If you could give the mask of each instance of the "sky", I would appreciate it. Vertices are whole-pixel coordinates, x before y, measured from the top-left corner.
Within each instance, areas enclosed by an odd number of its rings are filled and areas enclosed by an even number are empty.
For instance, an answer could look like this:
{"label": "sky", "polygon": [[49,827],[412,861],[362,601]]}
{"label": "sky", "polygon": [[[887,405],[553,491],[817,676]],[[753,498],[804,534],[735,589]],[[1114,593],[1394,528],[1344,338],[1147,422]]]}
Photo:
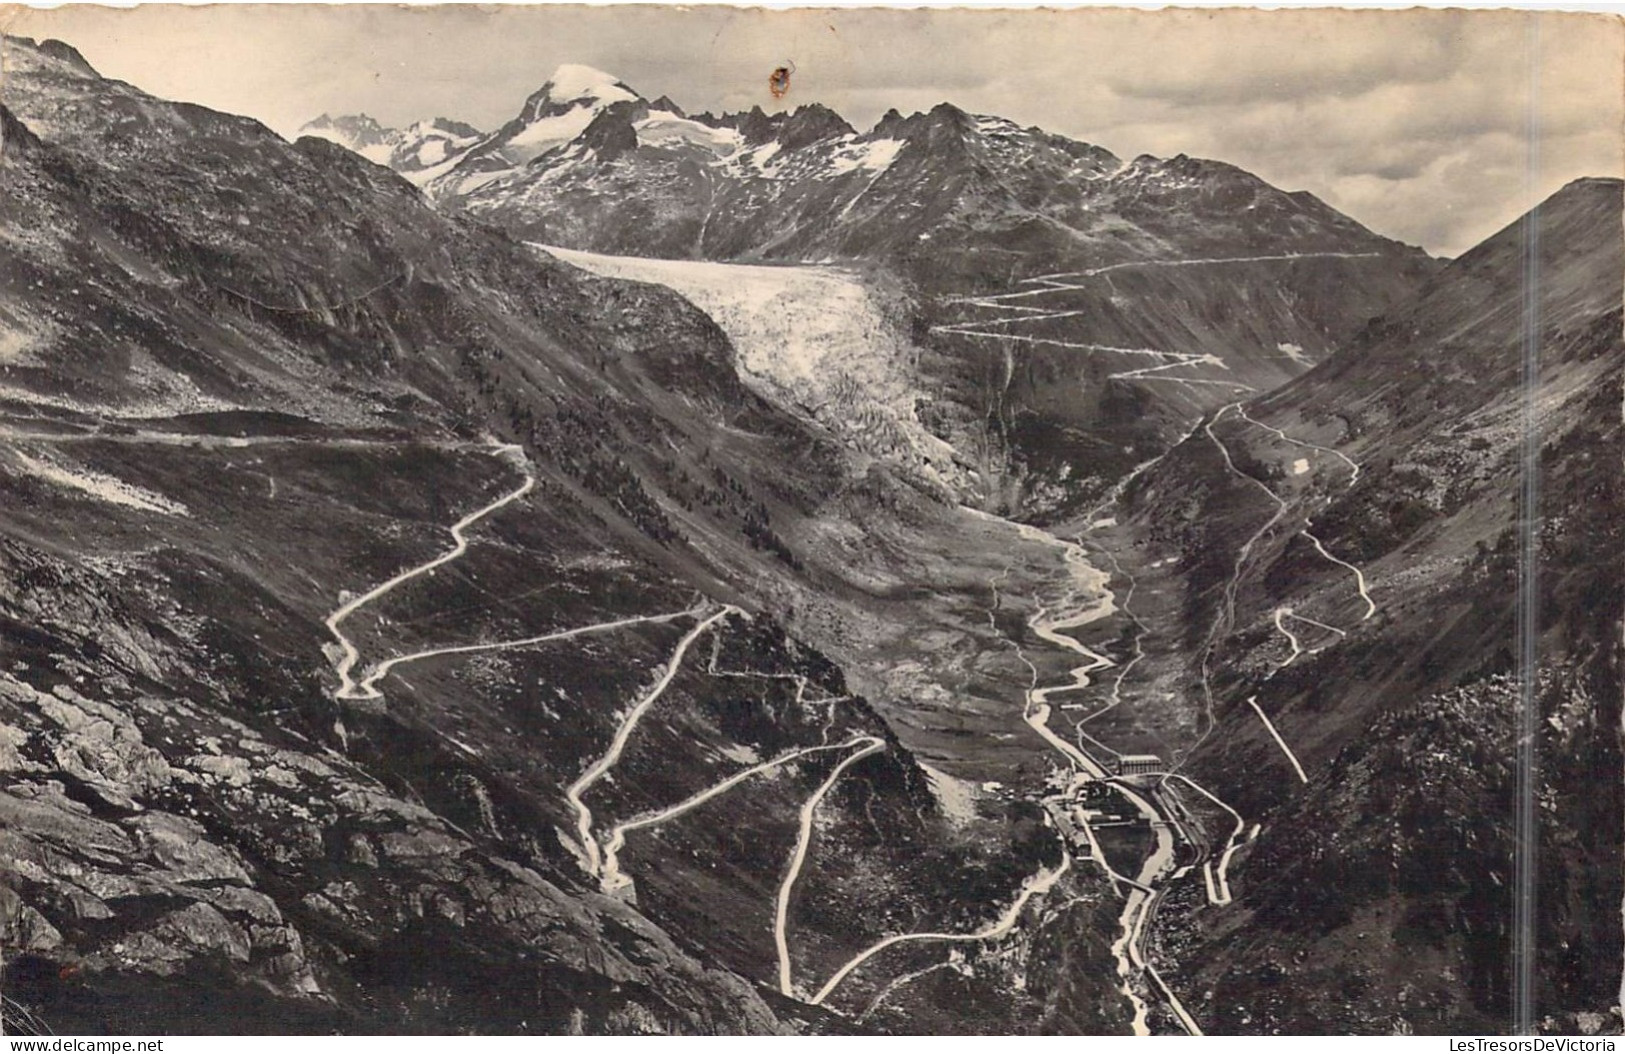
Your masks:
{"label": "sky", "polygon": [[[1103,146],[1120,156],[1188,154],[1236,163],[1286,190],[1308,190],[1377,231],[1447,256],[1464,252],[1574,177],[1625,173],[1625,23],[1615,16],[1474,10],[929,10],[525,6],[219,5],[200,7],[150,5],[128,10],[81,6],[13,13],[7,31],[37,38],[56,37],[75,45],[99,71],[159,95],[256,117],[287,137],[317,114],[365,112],[390,125],[441,115],[491,129],[507,120],[560,63],[582,63],[612,72],[650,99],[666,94],[689,111],[824,103],[864,129],[891,107],[907,113],[945,101]],[[779,103],[766,90],[770,70],[794,63],[791,92]]]}

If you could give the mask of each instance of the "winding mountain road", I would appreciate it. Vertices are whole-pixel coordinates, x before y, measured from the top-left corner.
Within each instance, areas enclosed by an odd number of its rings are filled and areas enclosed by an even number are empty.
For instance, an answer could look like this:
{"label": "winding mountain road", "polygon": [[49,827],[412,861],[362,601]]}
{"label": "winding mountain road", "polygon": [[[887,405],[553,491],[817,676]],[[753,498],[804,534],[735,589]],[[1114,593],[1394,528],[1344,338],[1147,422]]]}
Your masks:
{"label": "winding mountain road", "polygon": [[[1341,452],[1334,449],[1294,438],[1281,429],[1261,422],[1247,414],[1241,403],[1233,403],[1233,407],[1241,419],[1277,437],[1286,443],[1305,449],[1327,454],[1340,460],[1349,468],[1351,474],[1347,489],[1351,488],[1357,484],[1361,474],[1360,465]],[[1299,533],[1309,541],[1323,558],[1349,571],[1354,576],[1358,592],[1368,608],[1360,621],[1368,619],[1376,613],[1377,606],[1369,594],[1367,581],[1362,570],[1353,564],[1331,553],[1320,538],[1312,533],[1313,521],[1305,515],[1303,528]],[[1325,502],[1328,506],[1332,499],[1328,495]]]}
{"label": "winding mountain road", "polygon": [[[796,997],[788,944],[788,913],[795,884],[804,865],[811,841],[813,825],[817,810],[826,795],[831,791],[846,769],[872,754],[885,749],[885,742],[875,736],[861,736],[849,741],[847,745],[861,744],[861,748],[841,761],[803,805],[799,813],[798,837],[776,895],[774,932],[778,961],[780,994]],[[820,1002],[833,985],[826,985],[826,990],[812,1002]]]}
{"label": "winding mountain road", "polygon": [[1055,870],[1042,870],[1025,881],[1019,894],[998,920],[983,929],[968,933],[928,932],[901,934],[881,940],[843,965],[810,1000],[813,1005],[822,1005],[832,992],[855,970],[872,957],[889,948],[901,943],[915,941],[971,942],[994,940],[1010,932],[1018,922],[1027,903],[1033,898],[1047,893],[1071,867],[1072,859],[1070,853],[1063,850],[1063,860]]}
{"label": "winding mountain road", "polygon": [[1023,284],[1038,283],[1059,284],[1058,279],[1080,277],[1093,277],[1125,269],[1168,268],[1264,262],[1289,262],[1307,259],[1335,258],[1340,259],[1370,258],[1382,255],[1375,252],[1353,253],[1321,252],[1271,254],[1247,256],[1128,261],[1080,271],[1051,273],[1024,279]]}
{"label": "winding mountain road", "polygon": [[1236,408],[1238,415],[1244,420],[1263,430],[1270,432],[1283,441],[1291,445],[1329,455],[1343,462],[1351,471],[1350,487],[1357,483],[1361,474],[1361,468],[1359,464],[1338,450],[1294,438],[1281,429],[1264,423],[1250,416],[1242,405],[1237,404]]}
{"label": "winding mountain road", "polygon": [[720,609],[699,623],[680,640],[659,677],[629,710],[617,729],[608,750],[583,773],[566,791],[566,800],[575,812],[578,841],[585,858],[585,868],[609,890],[617,887],[611,883],[612,875],[606,871],[600,848],[593,834],[593,814],[581,797],[618,762],[632,733],[641,719],[660,698],[677,675],[685,655],[699,637],[731,614],[743,614],[742,610],[731,605],[723,605]]}
{"label": "winding mountain road", "polygon": [[[1229,449],[1212,429],[1232,410],[1239,418],[1273,434],[1294,445],[1335,455],[1349,466],[1351,473],[1350,487],[1359,477],[1359,465],[1339,452],[1292,438],[1283,431],[1263,424],[1247,414],[1239,401],[1220,408],[1203,426],[1204,432],[1222,454],[1227,470],[1262,491],[1275,506],[1275,512],[1247,540],[1238,553],[1233,572],[1225,587],[1223,611],[1215,619],[1204,647],[1201,672],[1208,728],[1185,755],[1201,744],[1212,731],[1214,721],[1211,676],[1211,659],[1221,634],[1234,627],[1236,594],[1246,563],[1258,541],[1286,516],[1290,509],[1289,503],[1262,481],[1238,468]],[[1328,562],[1351,572],[1366,609],[1360,620],[1370,619],[1377,611],[1362,570],[1328,551],[1322,541],[1311,532],[1312,522],[1306,515],[1300,532]],[[1282,624],[1283,617],[1294,616],[1291,608],[1278,608],[1272,615],[1275,626],[1292,643],[1293,653],[1278,669],[1293,662],[1301,652],[1297,639]],[[1314,620],[1301,619],[1343,636],[1347,631]]]}
{"label": "winding mountain road", "polygon": [[664,623],[699,614],[701,609],[692,609],[647,616],[634,616],[517,639],[428,649],[391,658],[373,667],[356,687],[357,694],[350,698],[378,698],[381,694],[376,685],[400,666],[444,656],[516,649],[593,634],[612,631],[639,625]]}
{"label": "winding mountain road", "polygon": [[515,462],[525,477],[516,488],[462,518],[449,528],[454,546],[430,560],[406,570],[343,603],[325,619],[325,625],[340,647],[340,656],[334,667],[340,683],[334,697],[340,699],[375,699],[381,696],[371,679],[364,688],[353,680],[352,671],[360,658],[358,649],[341,628],[342,624],[357,611],[381,598],[400,586],[459,558],[468,550],[469,542],[466,532],[477,523],[527,495],[536,486],[536,479],[524,457],[522,447],[505,443],[491,448],[493,455]]}
{"label": "winding mountain road", "polygon": [[1206,741],[1216,724],[1212,683],[1211,660],[1222,634],[1234,627],[1236,598],[1242,575],[1254,547],[1288,513],[1289,505],[1264,483],[1238,468],[1229,449],[1213,430],[1229,410],[1240,408],[1240,402],[1233,402],[1220,408],[1202,427],[1204,433],[1220,452],[1228,471],[1262,491],[1276,507],[1269,518],[1247,538],[1238,551],[1231,575],[1224,586],[1222,611],[1216,617],[1204,643],[1200,668],[1206,727],[1196,741],[1182,753],[1187,758]]}
{"label": "winding mountain road", "polygon": [[1291,649],[1289,656],[1272,670],[1270,676],[1282,669],[1291,665],[1304,651],[1299,640],[1283,623],[1283,618],[1291,613],[1291,608],[1282,606],[1275,608],[1272,614],[1272,621],[1277,631],[1286,638]]}
{"label": "winding mountain road", "polygon": [[1085,819],[1086,836],[1091,844],[1091,853],[1116,889],[1128,888],[1119,920],[1120,933],[1112,948],[1123,993],[1133,1009],[1132,1028],[1136,1035],[1149,1035],[1148,1006],[1133,986],[1132,975],[1137,970],[1163,991],[1166,1003],[1188,1033],[1199,1035],[1201,1030],[1143,953],[1148,923],[1161,896],[1158,885],[1171,869],[1175,849],[1174,832],[1178,827],[1152,799],[1108,773],[1104,766],[1080,746],[1072,744],[1048,727],[1052,711],[1046,699],[1057,692],[1081,690],[1091,684],[1089,675],[1113,662],[1059,630],[1080,628],[1115,611],[1115,599],[1106,585],[1110,577],[1089,565],[1081,546],[1023,525],[1024,537],[1046,540],[1067,550],[1064,559],[1075,585],[1066,600],[1084,605],[1074,614],[1054,618],[1041,606],[1027,622],[1035,635],[1059,647],[1087,657],[1090,662],[1067,671],[1071,681],[1040,688],[1038,670],[1018,643],[1011,642],[1019,659],[1029,668],[1031,678],[1025,695],[1024,718],[1029,727],[1066,759],[1070,766],[1111,787],[1137,811],[1153,833],[1156,843],[1135,878],[1128,878],[1111,868]]}
{"label": "winding mountain road", "polygon": [[1226,361],[1212,353],[1177,352],[1145,347],[1129,347],[1063,339],[1013,331],[1009,327],[1057,321],[1087,315],[1086,311],[1074,309],[1048,309],[1015,304],[1009,301],[1055,293],[1086,290],[1090,286],[1062,278],[1089,279],[1127,268],[1144,269],[1294,260],[1323,256],[1343,258],[1377,254],[1313,253],[1157,261],[1132,261],[1086,270],[1023,278],[1020,284],[1040,287],[997,294],[950,297],[943,302],[1001,313],[998,317],[932,326],[935,333],[1056,347],[1099,354],[1150,357],[1165,360],[1153,365],[1110,373],[1106,379],[1172,383],[1177,385],[1222,387],[1236,393],[1256,391],[1251,385],[1215,377],[1165,376],[1169,371],[1201,365],[1229,369]]}
{"label": "winding mountain road", "polygon": [[619,852],[625,845],[626,835],[633,831],[657,826],[684,814],[722,794],[751,778],[803,758],[825,752],[864,747],[862,751],[843,761],[844,765],[883,746],[883,742],[872,736],[858,736],[839,744],[824,744],[795,749],[740,771],[672,806],[618,824],[612,828],[602,850],[602,886],[607,890],[615,890],[631,885],[632,880],[620,870],[618,862]]}
{"label": "winding mountain road", "polygon": [[1309,259],[1350,259],[1376,257],[1379,253],[1309,252],[1226,257],[1126,261],[1088,269],[1039,275],[1021,279],[1017,284],[1035,287],[1002,293],[948,297],[942,302],[1006,314],[994,318],[933,326],[933,332],[1063,348],[1101,354],[1156,357],[1168,360],[1159,364],[1111,373],[1107,379],[1225,388],[1236,394],[1257,391],[1253,386],[1223,378],[1164,375],[1170,371],[1187,367],[1214,366],[1228,370],[1228,364],[1216,354],[1166,351],[1152,348],[1135,348],[1076,341],[1009,331],[1007,327],[1061,320],[1088,314],[1083,310],[1033,307],[1011,301],[1091,289],[1088,281],[1120,271],[1298,261]]}

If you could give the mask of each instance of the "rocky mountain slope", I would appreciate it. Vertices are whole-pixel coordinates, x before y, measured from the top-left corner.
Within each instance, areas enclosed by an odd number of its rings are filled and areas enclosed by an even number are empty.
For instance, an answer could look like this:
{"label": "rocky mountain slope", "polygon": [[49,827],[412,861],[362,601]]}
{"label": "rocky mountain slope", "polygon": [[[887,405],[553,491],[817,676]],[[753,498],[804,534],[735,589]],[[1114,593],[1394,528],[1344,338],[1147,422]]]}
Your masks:
{"label": "rocky mountain slope", "polygon": [[[1187,890],[1188,913],[1168,925],[1165,947],[1212,1027],[1285,1032],[1499,1032],[1509,1027],[1514,728],[1518,694],[1514,598],[1520,585],[1518,496],[1528,429],[1538,437],[1538,625],[1539,1007],[1553,1031],[1617,1030],[1620,874],[1620,571],[1617,559],[1624,255],[1620,243],[1622,183],[1582,179],[1439,272],[1406,306],[1375,322],[1343,352],[1261,400],[1227,407],[1127,488],[1118,522],[1091,533],[1134,581],[1139,629],[1147,631],[1142,687],[1124,691],[1124,715],[1103,720],[1091,733],[1111,744],[1172,726],[1162,685],[1207,699],[1191,719],[1184,763],[1261,830],[1242,857],[1236,909],[1202,908],[1199,890]],[[1539,342],[1536,388],[1524,387],[1525,319]]]}
{"label": "rocky mountain slope", "polygon": [[[975,933],[1062,853],[1034,805],[913,760],[942,737],[928,722],[904,743],[829,658],[779,628],[790,620],[839,648],[842,625],[868,627],[849,651],[910,656],[921,688],[960,671],[926,670],[919,626],[985,636],[986,614],[954,607],[955,548],[1025,555],[1020,580],[1065,576],[1059,552],[850,459],[836,438],[745,388],[716,325],[682,300],[652,287],[585,276],[481,226],[435,212],[398,176],[311,137],[290,146],[253,121],[159,100],[98,76],[70,47],[6,39],[3,299],[0,614],[3,618],[4,920],[8,1014],[60,1031],[821,1031],[849,1029],[916,949],[878,954],[820,996],[840,966],[897,929]],[[971,1028],[1022,1029],[1046,994],[1004,950],[979,970],[972,939],[961,984],[910,1012],[946,1017],[968,989],[987,1005]],[[918,594],[872,577],[900,546],[940,563],[944,587]],[[1042,779],[1046,748],[1034,737],[955,764]],[[985,704],[978,721],[1024,727]]]}
{"label": "rocky mountain slope", "polygon": [[945,104],[907,117],[893,112],[861,134],[828,109],[815,105],[773,114],[687,115],[668,99],[650,103],[610,74],[567,66],[529,99],[513,122],[443,166],[424,186],[446,208],[467,211],[534,242],[607,254],[713,260],[832,263],[853,266],[902,307],[899,325],[918,348],[919,423],[976,464],[982,483],[961,496],[984,508],[1055,518],[1100,495],[1134,466],[1167,446],[1196,416],[1240,394],[1269,390],[1320,360],[1434,268],[1422,252],[1380,237],[1306,193],[1286,193],[1233,166],[1181,156],[1123,161],[1104,149]]}
{"label": "rocky mountain slope", "polygon": [[[1442,267],[1314,202],[1212,161],[1136,159],[945,107],[857,132],[828,110],[693,116],[596,71],[566,66],[508,124],[436,164],[399,175],[317,135],[288,144],[254,121],[161,100],[100,76],[65,44],[5,38],[0,239],[0,932],[7,1028],[132,1032],[1464,1032],[1505,1028],[1510,703],[1522,414],[1537,416],[1541,456],[1542,996],[1549,1029],[1609,1029],[1620,867],[1619,832],[1618,477],[1620,182],[1581,181],[1475,251]],[[1520,393],[1526,231],[1538,229],[1541,371],[1532,405]],[[390,136],[339,118],[321,129],[340,137]]]}

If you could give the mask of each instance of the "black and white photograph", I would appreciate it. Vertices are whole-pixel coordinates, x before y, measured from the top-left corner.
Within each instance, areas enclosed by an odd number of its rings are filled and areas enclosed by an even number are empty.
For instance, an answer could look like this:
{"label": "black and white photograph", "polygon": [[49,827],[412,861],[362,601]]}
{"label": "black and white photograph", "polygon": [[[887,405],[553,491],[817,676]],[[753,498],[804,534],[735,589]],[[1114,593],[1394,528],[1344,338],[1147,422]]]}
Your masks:
{"label": "black and white photograph", "polygon": [[6,1038],[84,1036],[1567,1036],[1612,1051],[1625,973],[1625,339],[1625,23],[1619,14],[1522,10],[820,8],[302,4],[0,9],[0,1028]]}

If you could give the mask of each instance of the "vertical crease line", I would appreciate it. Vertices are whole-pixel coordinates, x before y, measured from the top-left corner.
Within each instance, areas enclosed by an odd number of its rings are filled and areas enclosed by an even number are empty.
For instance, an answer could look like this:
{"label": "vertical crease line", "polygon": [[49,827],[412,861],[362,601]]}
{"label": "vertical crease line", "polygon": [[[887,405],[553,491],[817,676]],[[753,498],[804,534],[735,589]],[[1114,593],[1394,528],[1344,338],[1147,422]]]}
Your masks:
{"label": "vertical crease line", "polygon": [[1538,648],[1539,480],[1540,436],[1538,414],[1540,335],[1540,207],[1538,203],[1540,152],[1540,14],[1530,13],[1526,44],[1528,65],[1526,146],[1527,178],[1531,206],[1524,219],[1522,382],[1521,414],[1522,464],[1518,517],[1520,539],[1518,589],[1515,618],[1518,647],[1517,655],[1516,786],[1514,846],[1515,858],[1512,1001],[1514,1033],[1532,1035],[1536,1026],[1538,829],[1537,824]]}

